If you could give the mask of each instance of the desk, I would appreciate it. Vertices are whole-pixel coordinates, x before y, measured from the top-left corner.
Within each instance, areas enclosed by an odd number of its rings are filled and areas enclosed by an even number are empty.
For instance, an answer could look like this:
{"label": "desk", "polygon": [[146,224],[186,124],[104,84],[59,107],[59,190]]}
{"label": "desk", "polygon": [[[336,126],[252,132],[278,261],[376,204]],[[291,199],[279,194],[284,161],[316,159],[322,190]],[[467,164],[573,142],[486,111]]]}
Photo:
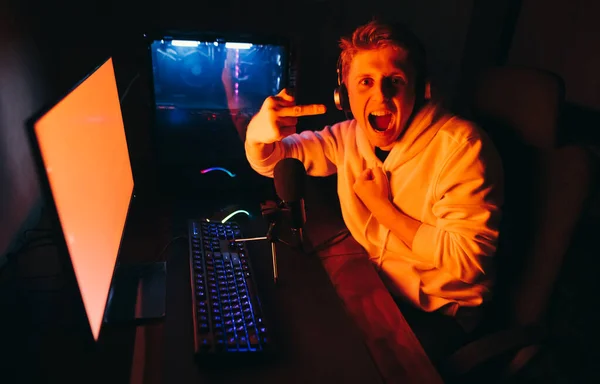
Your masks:
{"label": "desk", "polygon": [[[162,322],[142,327],[104,327],[101,343],[94,345],[81,307],[73,304],[75,295],[59,281],[54,284],[51,298],[45,292],[38,303],[13,300],[14,306],[5,306],[10,324],[2,328],[5,345],[13,352],[5,365],[19,382],[63,382],[69,380],[104,383],[226,383],[230,382],[285,383],[343,383],[414,382],[436,383],[441,381],[372,267],[356,243],[348,240],[313,257],[279,246],[280,285],[273,287],[269,245],[265,243],[250,243],[251,255],[267,318],[271,320],[281,354],[276,360],[237,371],[217,372],[196,365],[193,359],[193,350],[187,245],[185,240],[175,241],[161,256],[167,259],[167,317]],[[187,218],[203,216],[210,212],[194,203],[160,204],[152,203],[133,207],[131,226],[127,228],[122,250],[124,261],[143,261],[156,260],[161,250],[173,237],[186,234]],[[324,220],[336,217],[327,210],[309,204],[308,235],[315,244],[338,229],[339,222]],[[262,235],[265,229],[241,222],[242,228],[247,236]],[[45,253],[40,260],[49,258]]]}
{"label": "desk", "polygon": [[[298,382],[375,382],[381,379],[364,375],[372,369],[364,355],[364,345],[368,348],[369,355],[386,383],[442,383],[440,376],[426,355],[406,321],[369,261],[362,247],[350,237],[345,240],[312,256],[293,251],[285,246],[279,246],[280,284],[274,288],[271,280],[272,274],[268,244],[253,243],[251,250],[256,272],[268,317],[275,320],[277,332],[285,350],[282,360],[262,370],[253,371],[248,380]],[[318,244],[344,227],[340,217],[331,209],[332,205],[320,199],[313,198],[308,204],[306,233],[310,243]],[[248,234],[248,226],[245,232],[249,236],[263,235],[266,228]],[[311,340],[324,340],[319,346],[312,345]],[[291,337],[284,335],[288,331],[292,331]],[[231,379],[239,377],[232,373]],[[340,307],[340,298],[345,310]]]}
{"label": "desk", "polygon": [[[317,253],[348,313],[362,331],[364,340],[383,378],[386,383],[427,383],[431,384],[442,383],[442,379],[424,351],[416,337],[378,275],[364,250],[351,236],[324,251]],[[332,222],[332,215],[323,215],[330,219],[307,223],[307,234],[312,237],[315,244],[320,244],[324,233],[337,233],[343,224]]]}
{"label": "desk", "polygon": [[[193,347],[188,255],[186,241],[182,240],[173,244],[165,254],[167,261],[167,316],[163,324],[138,329],[132,367],[132,382],[149,383],[318,383],[382,383],[381,377],[363,340],[360,330],[348,316],[319,259],[292,250],[284,245],[278,245],[279,283],[275,286],[272,280],[270,247],[268,243],[258,242],[248,244],[254,268],[255,276],[265,312],[265,317],[270,321],[278,353],[275,359],[236,370],[232,367],[222,370],[195,364],[193,357]],[[186,219],[205,216],[208,212],[195,202],[181,202],[172,207],[172,236],[187,234]],[[266,228],[255,221],[238,220],[246,236],[264,235]]]}

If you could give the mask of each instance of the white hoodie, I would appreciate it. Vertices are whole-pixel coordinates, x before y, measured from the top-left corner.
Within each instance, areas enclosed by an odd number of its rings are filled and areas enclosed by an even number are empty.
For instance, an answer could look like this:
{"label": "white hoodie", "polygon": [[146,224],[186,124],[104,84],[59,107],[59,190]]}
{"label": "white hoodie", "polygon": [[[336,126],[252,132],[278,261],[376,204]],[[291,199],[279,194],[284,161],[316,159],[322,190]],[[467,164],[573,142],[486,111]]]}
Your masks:
{"label": "white hoodie", "polygon": [[[344,121],[317,132],[307,131],[289,136],[275,144],[273,152],[266,158],[251,158],[250,151],[246,151],[251,166],[262,175],[272,177],[275,165],[281,158],[294,157],[303,162],[310,176],[325,176],[338,172],[338,192],[343,218],[353,237],[367,250],[371,260],[379,269],[383,279],[392,293],[427,311],[443,308],[443,312],[454,315],[459,306],[477,306],[488,298],[493,276],[491,259],[496,249],[503,194],[503,173],[499,155],[487,135],[471,123],[446,113],[436,106],[428,105],[419,112],[400,140],[396,143],[383,164],[377,157],[364,132],[355,120]],[[411,249],[388,229],[379,223],[354,192],[353,184],[364,169],[380,166],[389,176],[391,199],[398,210],[422,223],[415,236]]]}

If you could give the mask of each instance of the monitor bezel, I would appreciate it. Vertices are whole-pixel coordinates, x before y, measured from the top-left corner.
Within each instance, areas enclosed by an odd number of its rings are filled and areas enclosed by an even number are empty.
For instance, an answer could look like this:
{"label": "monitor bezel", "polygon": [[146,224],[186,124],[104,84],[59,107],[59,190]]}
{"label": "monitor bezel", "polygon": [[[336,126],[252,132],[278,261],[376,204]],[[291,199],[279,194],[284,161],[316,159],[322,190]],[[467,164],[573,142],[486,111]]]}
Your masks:
{"label": "monitor bezel", "polygon": [[[125,136],[132,175],[133,184],[124,225],[120,240],[115,264],[113,270],[104,308],[101,326],[96,340],[93,333],[83,299],[82,294],[73,265],[63,229],[58,212],[48,176],[45,171],[45,165],[35,130],[35,126],[37,122],[71,94],[111,59],[118,93],[118,84],[116,80],[116,70],[114,64],[114,58],[111,54],[103,58],[100,63],[96,65],[90,70],[77,82],[53,100],[45,105],[25,122],[25,128],[39,181],[41,196],[49,216],[52,228],[56,237],[56,244],[58,256],[64,270],[68,285],[72,285],[77,292],[78,303],[83,312],[91,341],[98,344],[103,338],[105,327],[104,320],[109,302],[110,292],[114,282],[115,272],[122,257],[122,248],[123,242],[130,218],[136,191],[135,179],[133,175],[133,168],[131,164],[131,158],[130,147]],[[119,101],[120,108],[122,113],[121,102]]]}

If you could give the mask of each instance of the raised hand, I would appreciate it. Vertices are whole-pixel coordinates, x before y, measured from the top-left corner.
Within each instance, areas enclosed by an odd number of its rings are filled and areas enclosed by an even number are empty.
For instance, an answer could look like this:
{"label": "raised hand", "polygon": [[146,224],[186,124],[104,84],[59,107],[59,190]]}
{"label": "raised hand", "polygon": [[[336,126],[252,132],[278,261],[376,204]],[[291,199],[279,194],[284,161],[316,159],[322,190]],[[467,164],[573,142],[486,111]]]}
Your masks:
{"label": "raised hand", "polygon": [[245,139],[251,143],[256,143],[269,144],[280,140],[296,132],[297,118],[303,116],[322,114],[326,112],[326,107],[321,104],[302,105],[300,106],[295,104],[295,99],[284,89],[277,95],[268,97],[264,102],[259,112],[253,118],[249,124]]}

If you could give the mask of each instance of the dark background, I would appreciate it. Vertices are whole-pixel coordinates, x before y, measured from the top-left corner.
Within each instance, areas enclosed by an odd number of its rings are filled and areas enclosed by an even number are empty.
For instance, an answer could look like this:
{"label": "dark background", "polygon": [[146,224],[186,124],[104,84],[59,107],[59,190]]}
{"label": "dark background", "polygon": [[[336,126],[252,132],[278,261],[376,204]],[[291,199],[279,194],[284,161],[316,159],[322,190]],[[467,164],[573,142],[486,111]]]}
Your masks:
{"label": "dark background", "polygon": [[[24,129],[24,120],[64,93],[110,53],[114,56],[119,90],[123,91],[145,63],[144,49],[138,43],[143,32],[155,27],[183,27],[203,29],[234,29],[276,34],[292,38],[298,50],[298,102],[327,103],[330,111],[325,115],[304,120],[305,124],[317,129],[342,117],[333,107],[331,94],[336,84],[335,66],[338,54],[337,42],[340,36],[380,13],[406,23],[421,37],[428,51],[430,70],[438,91],[458,108],[462,107],[461,91],[471,76],[484,67],[497,64],[529,65],[555,71],[565,79],[567,104],[561,129],[564,139],[598,148],[600,144],[600,23],[600,2],[593,0],[500,0],[488,1],[466,0],[373,0],[367,1],[321,0],[273,1],[220,0],[214,2],[171,0],[167,2],[117,1],[0,0],[0,266],[6,261],[4,255],[18,247],[23,231],[36,225],[42,205],[40,191]],[[152,170],[152,134],[148,112],[142,103],[130,100],[148,100],[143,80],[135,83],[123,105],[123,109],[136,183],[143,186]]]}
{"label": "dark background", "polygon": [[[189,27],[203,29],[226,28],[279,34],[291,37],[299,49],[299,101],[326,103],[332,112],[309,123],[319,127],[340,117],[332,108],[331,94],[336,84],[335,65],[338,53],[337,42],[340,36],[378,13],[391,15],[411,26],[424,42],[428,50],[431,73],[440,91],[453,101],[460,102],[457,92],[468,77],[484,66],[503,63],[532,65],[556,71],[565,79],[571,119],[563,125],[564,132],[577,140],[600,143],[599,111],[600,104],[600,55],[596,48],[600,39],[600,26],[596,19],[600,11],[600,4],[592,0],[563,1],[530,0],[526,2],[513,0],[479,1],[460,0],[392,1],[372,0],[367,8],[364,2],[335,0],[305,0],[290,2],[262,0],[253,2],[224,0],[215,3],[177,0],[161,3],[134,1],[47,1],[35,0],[13,1],[1,0],[0,12],[0,256],[7,252],[22,229],[37,219],[40,203],[40,194],[23,128],[24,120],[66,91],[110,52],[114,54],[119,86],[122,91],[143,65],[144,52],[133,48],[144,30],[159,26]],[[126,119],[134,114],[136,124],[127,124],[134,171],[146,169],[151,159],[150,130],[143,123],[144,115],[128,109],[126,103],[123,107]]]}

